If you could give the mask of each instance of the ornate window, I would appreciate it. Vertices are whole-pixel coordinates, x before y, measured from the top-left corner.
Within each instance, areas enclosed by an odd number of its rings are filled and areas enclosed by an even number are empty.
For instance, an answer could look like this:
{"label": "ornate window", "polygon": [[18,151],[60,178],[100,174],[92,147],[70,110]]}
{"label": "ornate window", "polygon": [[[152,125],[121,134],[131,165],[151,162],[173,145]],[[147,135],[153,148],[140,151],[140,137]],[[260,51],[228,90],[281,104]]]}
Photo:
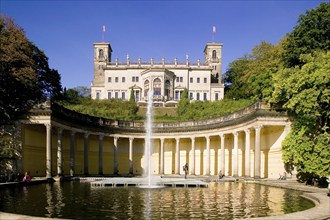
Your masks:
{"label": "ornate window", "polygon": [[144,96],[147,97],[148,96],[149,88],[149,83],[150,85],[149,80],[145,80],[144,85]]}
{"label": "ornate window", "polygon": [[170,86],[171,88],[170,80],[166,80],[165,83],[165,95],[167,98],[168,100],[170,97]]}
{"label": "ornate window", "polygon": [[139,90],[136,90],[135,93],[135,101],[139,101],[140,99],[140,94]]}
{"label": "ornate window", "polygon": [[161,80],[158,78],[156,78],[153,82],[153,94],[156,95],[161,95]]}

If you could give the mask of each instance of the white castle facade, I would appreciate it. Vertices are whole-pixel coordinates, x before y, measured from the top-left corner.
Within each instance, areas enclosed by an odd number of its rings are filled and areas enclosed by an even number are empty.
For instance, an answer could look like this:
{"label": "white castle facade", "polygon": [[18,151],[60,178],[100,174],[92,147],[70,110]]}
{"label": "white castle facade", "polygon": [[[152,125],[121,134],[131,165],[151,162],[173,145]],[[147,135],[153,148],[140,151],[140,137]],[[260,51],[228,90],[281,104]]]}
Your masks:
{"label": "white castle facade", "polygon": [[165,106],[171,103],[177,103],[184,89],[187,89],[190,100],[205,100],[212,101],[224,99],[224,86],[222,78],[222,43],[207,43],[204,50],[204,64],[198,59],[197,63],[190,63],[187,54],[185,62],[178,62],[176,58],[171,62],[167,62],[164,57],[160,62],[154,61],[152,57],[148,62],[141,61],[140,57],[136,62],[132,62],[128,55],[125,63],[119,62],[117,57],[114,63],[112,60],[112,49],[110,43],[104,42],[94,43],[94,79],[91,86],[91,95],[92,99],[118,99],[129,100],[132,92],[134,93],[136,103],[143,103],[147,101],[149,91],[153,92],[153,102],[160,106]]}

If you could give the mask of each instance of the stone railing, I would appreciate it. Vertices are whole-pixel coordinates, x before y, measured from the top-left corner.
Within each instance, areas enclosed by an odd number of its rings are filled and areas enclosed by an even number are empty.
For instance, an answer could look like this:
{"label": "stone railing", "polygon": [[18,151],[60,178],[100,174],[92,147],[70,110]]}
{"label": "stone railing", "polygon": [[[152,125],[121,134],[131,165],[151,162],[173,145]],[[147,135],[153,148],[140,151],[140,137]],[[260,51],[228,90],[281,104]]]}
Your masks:
{"label": "stone railing", "polygon": [[[145,128],[145,122],[141,121],[128,121],[108,119],[86,115],[77,112],[66,108],[56,103],[52,103],[51,108],[52,112],[52,116],[61,119],[70,123],[87,126],[90,128],[94,127],[94,129],[119,130],[142,132],[144,132]],[[201,120],[180,122],[158,122],[152,123],[152,127],[155,132],[167,131],[186,130],[194,130],[205,129],[215,127],[220,127],[226,124],[234,122],[254,114],[260,110],[264,110],[268,111],[272,110],[268,104],[261,102],[257,102],[239,111],[220,117],[213,118]]]}
{"label": "stone railing", "polygon": [[204,67],[211,68],[206,63],[198,62],[188,62],[190,61],[184,62],[161,62],[157,61],[149,62],[144,62],[140,61],[142,62],[108,62],[107,64],[107,68],[125,67],[126,68],[127,66],[134,67],[146,68],[155,67],[164,67],[168,68],[183,67]]}

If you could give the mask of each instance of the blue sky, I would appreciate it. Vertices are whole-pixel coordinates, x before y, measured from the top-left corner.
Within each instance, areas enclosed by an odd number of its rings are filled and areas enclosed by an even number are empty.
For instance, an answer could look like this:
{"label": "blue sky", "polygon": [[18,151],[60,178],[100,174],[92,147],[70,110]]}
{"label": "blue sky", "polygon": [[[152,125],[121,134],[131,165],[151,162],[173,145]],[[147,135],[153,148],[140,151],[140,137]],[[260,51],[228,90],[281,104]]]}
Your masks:
{"label": "blue sky", "polygon": [[275,44],[287,33],[292,31],[297,22],[298,16],[326,1],[307,0],[257,1],[242,0],[226,1],[143,1],[139,0],[131,1],[92,1],[84,0],[56,1],[26,0],[22,1],[10,0],[0,0],[0,7],[1,12],[14,18],[15,22],[24,29],[28,38],[44,51],[49,59],[50,67],[58,70],[62,79],[62,86],[68,88],[83,86],[89,87],[93,79],[93,42],[102,42],[102,25],[106,26],[104,40],[112,44],[113,54],[113,61],[117,56],[120,61],[125,61],[128,53],[131,60],[136,62],[139,56],[144,61],[149,61],[152,56],[158,62],[165,56],[166,61],[173,61],[176,56],[179,61],[184,61],[187,53],[191,62],[197,62],[198,57],[204,62],[203,50],[207,42],[212,42],[212,27],[216,25],[215,41],[223,43],[223,74],[226,70],[229,63],[243,56],[263,40]]}

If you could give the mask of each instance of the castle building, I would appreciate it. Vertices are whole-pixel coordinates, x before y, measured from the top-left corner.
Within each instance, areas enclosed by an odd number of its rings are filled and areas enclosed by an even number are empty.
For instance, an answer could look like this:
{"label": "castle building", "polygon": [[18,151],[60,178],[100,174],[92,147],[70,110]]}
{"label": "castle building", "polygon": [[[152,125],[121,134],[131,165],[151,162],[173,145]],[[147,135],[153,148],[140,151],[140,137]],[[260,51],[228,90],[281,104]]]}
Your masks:
{"label": "castle building", "polygon": [[147,62],[141,61],[140,57],[136,62],[132,62],[128,55],[124,63],[118,61],[118,57],[112,62],[112,48],[109,42],[98,42],[94,44],[94,79],[91,86],[91,95],[92,99],[116,99],[129,100],[133,90],[135,101],[139,103],[147,102],[149,89],[152,93],[153,102],[158,104],[158,106],[165,106],[169,103],[177,103],[184,89],[188,89],[188,93],[190,100],[205,100],[212,101],[224,99],[224,86],[222,78],[222,43],[207,43],[204,50],[204,56],[205,60],[203,64],[198,58],[197,63],[191,63],[187,54],[185,62],[179,62],[175,57],[174,62],[166,62],[164,57],[161,62],[157,62],[152,58]]}

